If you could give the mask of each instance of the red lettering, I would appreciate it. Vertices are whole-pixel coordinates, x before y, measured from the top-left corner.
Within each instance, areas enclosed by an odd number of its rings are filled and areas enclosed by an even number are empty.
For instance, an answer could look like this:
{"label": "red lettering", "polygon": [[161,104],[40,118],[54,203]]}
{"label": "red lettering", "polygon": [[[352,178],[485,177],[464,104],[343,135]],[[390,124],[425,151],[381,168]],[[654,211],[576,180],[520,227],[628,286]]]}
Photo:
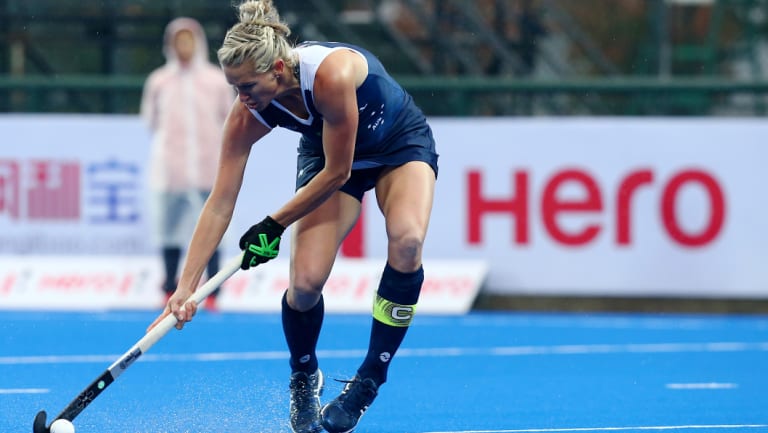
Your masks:
{"label": "red lettering", "polygon": [[653,174],[650,170],[646,169],[632,172],[624,178],[618,189],[616,197],[617,208],[616,213],[616,241],[618,245],[628,245],[631,241],[630,235],[631,227],[631,204],[633,196],[639,187],[645,184],[650,184],[653,180]]}
{"label": "red lettering", "polygon": [[356,297],[363,297],[370,293],[372,293],[373,283],[370,279],[362,275],[358,280],[354,292]]}
{"label": "red lettering", "polygon": [[474,286],[474,282],[472,279],[465,277],[447,277],[443,278],[434,276],[425,279],[422,285],[421,294],[427,294],[434,297],[439,296],[449,297],[458,296],[462,296],[472,290]]}
{"label": "red lettering", "polygon": [[222,284],[222,287],[226,289],[227,293],[231,296],[235,298],[242,298],[244,295],[249,282],[248,278],[241,275],[242,276],[235,276],[231,277]]}
{"label": "red lettering", "polygon": [[0,160],[0,215],[6,214],[15,220],[20,217],[20,205],[19,201],[21,187],[20,184],[20,169],[19,165],[16,161],[8,160]]}
{"label": "red lettering", "polygon": [[520,171],[515,171],[513,185],[514,195],[506,200],[490,200],[481,196],[481,186],[482,180],[480,171],[469,171],[468,176],[468,222],[469,226],[468,239],[468,244],[482,244],[481,218],[487,213],[506,213],[515,218],[514,243],[523,244],[528,244],[528,176],[526,172]]}
{"label": "red lettering", "polygon": [[[702,170],[686,170],[674,174],[668,183],[664,185],[661,194],[660,207],[662,228],[672,241],[687,247],[700,247],[714,241],[722,230],[725,221],[726,207],[724,191],[713,175]],[[601,188],[596,179],[585,170],[565,169],[557,172],[545,183],[541,198],[541,220],[546,233],[557,243],[570,246],[580,246],[592,243],[604,227],[598,222],[588,223],[577,229],[566,230],[559,218],[576,214],[589,214],[599,217],[604,211]],[[482,244],[482,218],[488,214],[504,214],[515,218],[513,243],[527,244],[530,236],[528,213],[529,191],[528,172],[522,170],[514,171],[512,182],[513,192],[509,198],[495,199],[484,197],[482,193],[482,173],[478,169],[467,172],[467,242],[471,245]],[[615,197],[615,241],[617,245],[626,246],[632,244],[632,202],[642,187],[651,185],[656,177],[650,168],[632,170],[620,180]],[[676,207],[680,191],[690,183],[702,186],[709,200],[709,218],[702,230],[687,230],[681,226]],[[583,191],[583,196],[577,199],[563,197],[563,188],[574,185]]]}
{"label": "red lettering", "polygon": [[133,274],[128,273],[123,276],[120,284],[118,288],[118,292],[122,295],[128,295],[131,289],[134,285],[134,278]]}
{"label": "red lettering", "polygon": [[[557,222],[558,215],[565,212],[595,213],[602,210],[602,201],[599,189],[594,179],[584,171],[576,170],[566,170],[555,175],[546,185],[542,198],[542,217],[544,225],[547,231],[556,241],[566,245],[582,245],[591,241],[597,236],[601,229],[599,224],[587,224],[582,230],[575,233],[566,233]],[[586,198],[579,200],[559,199],[557,192],[565,183],[578,183],[586,193]]]}
{"label": "red lettering", "polygon": [[8,295],[11,291],[15,284],[16,278],[16,274],[7,274],[0,285],[0,294],[4,295]]}
{"label": "red lettering", "polygon": [[[672,239],[684,246],[691,247],[698,247],[712,242],[720,232],[725,218],[725,201],[723,192],[716,180],[709,174],[699,170],[688,170],[675,175],[665,187],[662,198],[662,219],[664,226]],[[699,183],[704,187],[709,197],[711,211],[708,223],[701,233],[688,234],[679,225],[676,213],[676,202],[679,191],[685,184],[692,182]]]}
{"label": "red lettering", "polygon": [[362,298],[371,293],[372,283],[368,276],[361,276],[358,278],[351,275],[341,274],[343,275],[333,276],[329,277],[324,286],[323,291],[326,295],[339,296],[345,295],[355,298]]}

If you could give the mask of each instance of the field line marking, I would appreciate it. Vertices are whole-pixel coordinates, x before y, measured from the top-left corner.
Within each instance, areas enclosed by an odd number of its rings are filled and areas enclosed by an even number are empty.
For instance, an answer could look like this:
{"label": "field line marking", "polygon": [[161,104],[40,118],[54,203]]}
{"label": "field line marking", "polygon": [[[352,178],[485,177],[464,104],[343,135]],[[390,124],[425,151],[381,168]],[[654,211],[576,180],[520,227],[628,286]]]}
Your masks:
{"label": "field line marking", "polygon": [[0,388],[0,395],[19,394],[42,394],[47,393],[51,390],[43,388]]}
{"label": "field line marking", "polygon": [[715,429],[745,429],[766,428],[768,425],[764,424],[736,424],[734,425],[682,425],[660,426],[634,426],[612,427],[589,427],[567,428],[542,428],[520,429],[488,430],[464,430],[424,432],[427,433],[550,433],[583,432],[629,431],[655,431],[678,430]]}
{"label": "field line marking", "polygon": [[[485,348],[448,347],[436,348],[402,348],[398,350],[398,357],[425,358],[435,357],[498,356],[571,356],[575,355],[673,353],[706,353],[768,351],[768,342],[712,342],[708,343],[662,343],[640,344],[596,344],[574,345],[532,346],[505,346]],[[175,354],[145,354],[138,360],[144,362],[210,362],[266,360],[282,360],[288,357],[288,351],[252,351],[250,352],[218,352]],[[61,363],[109,363],[118,358],[119,354],[98,355],[94,354],[85,355],[56,355],[4,356],[0,357],[0,365],[56,364]],[[361,349],[347,350],[317,350],[318,356],[325,358],[357,358],[365,355],[368,351]]]}

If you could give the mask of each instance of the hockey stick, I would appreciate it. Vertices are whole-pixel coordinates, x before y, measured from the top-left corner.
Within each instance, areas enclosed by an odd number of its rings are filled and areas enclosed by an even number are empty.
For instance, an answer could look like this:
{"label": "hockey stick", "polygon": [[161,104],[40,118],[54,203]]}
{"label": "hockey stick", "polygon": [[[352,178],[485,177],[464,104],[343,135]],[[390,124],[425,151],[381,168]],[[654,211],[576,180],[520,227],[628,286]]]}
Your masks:
{"label": "hockey stick", "polygon": [[[73,420],[143,354],[147,352],[152,346],[164,336],[178,323],[175,315],[169,314],[142,337],[139,341],[120,357],[105,371],[78,395],[53,421],[60,419]],[[206,298],[219,286],[239,269],[242,261],[242,253],[226,263],[223,268],[195,291],[188,301],[195,301],[198,305]],[[46,412],[42,410],[36,414],[33,425],[33,433],[50,433],[50,426],[46,426]]]}

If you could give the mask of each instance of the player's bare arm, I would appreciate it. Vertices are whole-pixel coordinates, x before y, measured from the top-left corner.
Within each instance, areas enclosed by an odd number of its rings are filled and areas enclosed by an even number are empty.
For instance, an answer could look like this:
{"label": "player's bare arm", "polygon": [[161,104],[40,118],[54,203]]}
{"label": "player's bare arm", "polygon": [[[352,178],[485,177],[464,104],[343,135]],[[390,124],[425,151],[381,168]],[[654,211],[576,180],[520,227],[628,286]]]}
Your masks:
{"label": "player's bare arm", "polygon": [[[196,288],[208,260],[208,256],[220,241],[231,220],[237,196],[241,188],[246,164],[253,144],[269,132],[269,129],[259,122],[240,101],[235,101],[225,122],[217,176],[211,193],[202,212],[190,244],[190,251],[195,252],[187,258],[179,286]],[[185,277],[191,279],[185,282]]]}
{"label": "player's bare arm", "polygon": [[323,117],[323,148],[325,159],[325,167],[284,206],[272,216],[283,226],[288,226],[320,205],[347,181],[351,173],[358,123],[358,117],[356,91],[367,75],[367,64],[359,55],[347,50],[340,50],[328,56],[318,68],[314,85],[315,105]]}
{"label": "player's bare arm", "polygon": [[170,312],[180,320],[176,327],[180,330],[186,321],[190,321],[196,312],[196,305],[189,304],[183,305],[184,301],[195,291],[211,254],[222,238],[231,220],[237,196],[241,187],[246,164],[253,144],[269,132],[267,128],[255,119],[242,103],[235,101],[233,105],[224,127],[217,177],[210,195],[203,208],[190,243],[189,254],[185,262],[177,290],[170,300],[162,315],[150,325],[150,329]]}

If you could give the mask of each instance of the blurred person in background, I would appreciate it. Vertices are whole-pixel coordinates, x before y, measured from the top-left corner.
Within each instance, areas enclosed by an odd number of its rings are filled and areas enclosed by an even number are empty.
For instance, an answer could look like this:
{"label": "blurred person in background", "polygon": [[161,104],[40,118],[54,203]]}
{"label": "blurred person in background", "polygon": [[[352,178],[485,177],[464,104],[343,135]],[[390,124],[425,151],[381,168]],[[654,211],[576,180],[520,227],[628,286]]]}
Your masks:
{"label": "blurred person in background", "polygon": [[[163,290],[167,300],[175,290],[179,265],[183,251],[194,229],[194,224],[212,188],[217,167],[219,146],[223,125],[235,95],[220,68],[209,61],[208,46],[204,31],[199,22],[191,18],[181,17],[170,22],[165,29],[163,47],[166,63],[152,72],[145,81],[141,103],[140,115],[152,133],[150,171],[151,207],[156,241],[161,249],[164,273]],[[206,272],[210,276],[218,272],[220,258],[217,248],[208,262]],[[206,308],[215,310],[218,288],[206,301]]]}
{"label": "blurred person in background", "polygon": [[[178,330],[195,315],[197,305],[187,300],[198,286],[205,264],[229,226],[252,147],[258,150],[256,164],[270,164],[270,148],[258,148],[258,141],[279,125],[300,133],[295,194],[281,207],[247,230],[239,242],[244,252],[241,268],[247,269],[277,257],[281,237],[287,226],[292,226],[289,283],[282,300],[282,325],[289,352],[290,425],[295,433],[351,432],[386,382],[388,369],[412,321],[424,278],[421,255],[430,217],[438,168],[434,137],[425,117],[410,95],[390,76],[377,58],[363,48],[341,43],[309,42],[294,47],[287,39],[290,33],[270,0],[248,0],[239,5],[240,19],[227,33],[217,55],[228,79],[238,92],[239,101],[233,105],[224,130],[219,169],[213,190],[198,221],[177,290],[150,329],[170,313],[176,316]],[[388,242],[387,259],[374,299],[368,350],[352,380],[348,380],[339,395],[321,408],[320,396],[324,380],[315,351],[324,316],[323,287],[332,269],[340,245],[359,217],[365,192],[374,188],[377,202],[384,217]],[[270,188],[269,179],[261,179],[261,188]],[[247,194],[259,194],[258,188]]]}

